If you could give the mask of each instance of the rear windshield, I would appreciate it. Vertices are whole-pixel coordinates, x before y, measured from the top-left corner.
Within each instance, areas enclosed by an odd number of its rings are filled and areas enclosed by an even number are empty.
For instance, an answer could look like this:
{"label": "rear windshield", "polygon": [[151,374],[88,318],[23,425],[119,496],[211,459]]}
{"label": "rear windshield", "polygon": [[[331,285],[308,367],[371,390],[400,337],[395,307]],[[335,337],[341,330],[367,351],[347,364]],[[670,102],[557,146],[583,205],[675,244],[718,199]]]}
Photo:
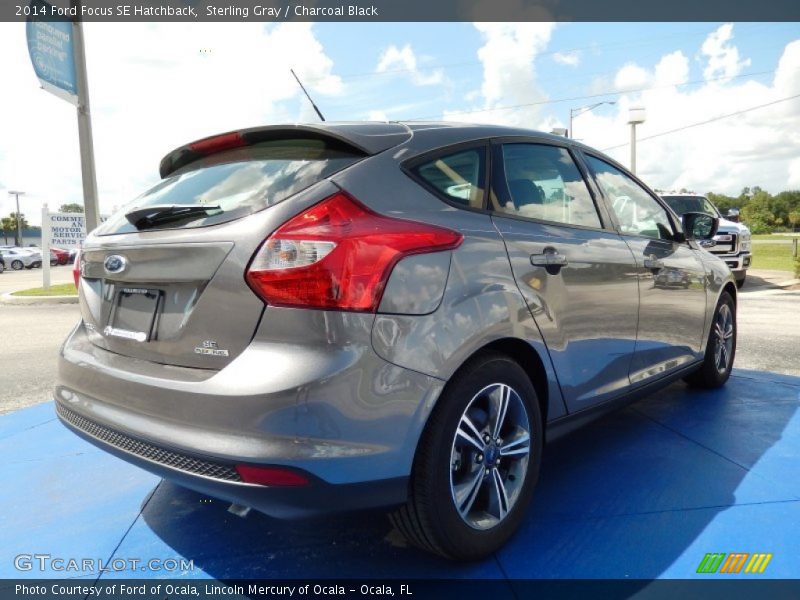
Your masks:
{"label": "rear windshield", "polygon": [[147,230],[201,227],[230,221],[257,212],[282,201],[360,160],[364,155],[341,148],[333,148],[321,140],[300,139],[270,141],[219,153],[193,162],[162,181],[115,213],[97,232],[102,236],[140,231],[126,219],[126,213],[138,208],[159,205],[202,205],[210,207],[207,213],[188,215],[178,220],[171,219],[149,226]]}

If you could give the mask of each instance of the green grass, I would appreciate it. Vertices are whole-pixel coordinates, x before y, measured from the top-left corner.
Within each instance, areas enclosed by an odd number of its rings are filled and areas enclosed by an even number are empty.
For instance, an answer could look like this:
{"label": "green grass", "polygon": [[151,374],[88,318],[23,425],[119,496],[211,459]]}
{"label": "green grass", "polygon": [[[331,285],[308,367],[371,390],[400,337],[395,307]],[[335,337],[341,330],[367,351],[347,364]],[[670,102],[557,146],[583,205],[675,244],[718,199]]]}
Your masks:
{"label": "green grass", "polygon": [[784,240],[790,242],[793,237],[800,237],[800,233],[793,234],[756,234],[752,235],[752,241],[767,240],[775,240],[779,241]]}
{"label": "green grass", "polygon": [[753,261],[752,268],[759,269],[779,270],[792,272],[795,268],[791,244],[759,244],[757,240],[752,244]]}
{"label": "green grass", "polygon": [[49,296],[54,296],[77,295],[77,289],[73,283],[62,284],[52,285],[46,290],[42,288],[34,288],[15,292],[11,295],[18,296],[36,297]]}

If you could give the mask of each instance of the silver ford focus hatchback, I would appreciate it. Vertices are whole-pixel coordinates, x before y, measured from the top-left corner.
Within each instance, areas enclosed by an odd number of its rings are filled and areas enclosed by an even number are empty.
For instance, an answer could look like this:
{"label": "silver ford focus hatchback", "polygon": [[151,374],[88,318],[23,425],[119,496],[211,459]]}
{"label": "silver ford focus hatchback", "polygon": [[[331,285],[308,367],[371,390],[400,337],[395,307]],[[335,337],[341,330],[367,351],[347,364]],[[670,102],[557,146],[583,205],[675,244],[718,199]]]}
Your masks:
{"label": "silver ford focus hatchback", "polygon": [[75,267],[82,319],[62,348],[55,408],[64,424],[97,446],[189,489],[285,518],[372,507],[389,507],[394,525],[414,544],[453,559],[477,559],[499,548],[520,524],[538,478],[544,441],[680,378],[695,386],[718,387],[728,380],[736,348],[736,285],[727,265],[705,250],[718,225],[708,214],[689,213],[679,218],[646,185],[609,157],[571,140],[522,129],[445,123],[326,123],[255,128],[207,138],[176,149],[161,160],[161,181],[90,234]]}

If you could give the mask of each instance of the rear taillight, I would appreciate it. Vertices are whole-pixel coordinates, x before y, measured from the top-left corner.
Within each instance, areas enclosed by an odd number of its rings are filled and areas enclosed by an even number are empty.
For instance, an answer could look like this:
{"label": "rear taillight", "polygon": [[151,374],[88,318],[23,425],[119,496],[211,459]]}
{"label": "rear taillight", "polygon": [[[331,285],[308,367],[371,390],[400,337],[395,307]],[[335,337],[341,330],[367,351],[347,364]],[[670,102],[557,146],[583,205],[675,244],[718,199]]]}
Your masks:
{"label": "rear taillight", "polygon": [[78,250],[75,255],[72,272],[73,276],[74,283],[76,288],[79,288],[79,285],[81,276],[80,259],[80,250]]}
{"label": "rear taillight", "polygon": [[247,284],[268,304],[279,306],[370,312],[377,310],[387,280],[395,264],[405,256],[454,249],[464,240],[461,234],[444,228],[423,223],[387,217],[373,212],[344,192],[339,192],[293,218],[270,235],[254,255],[246,275]]}

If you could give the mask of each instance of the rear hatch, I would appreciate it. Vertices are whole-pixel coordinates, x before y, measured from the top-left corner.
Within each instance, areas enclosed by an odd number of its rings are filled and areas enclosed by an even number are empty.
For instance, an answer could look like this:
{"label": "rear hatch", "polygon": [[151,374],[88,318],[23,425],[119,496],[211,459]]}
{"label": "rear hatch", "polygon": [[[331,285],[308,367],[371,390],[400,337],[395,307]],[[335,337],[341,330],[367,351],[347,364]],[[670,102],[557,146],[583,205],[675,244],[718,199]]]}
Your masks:
{"label": "rear hatch", "polygon": [[82,315],[89,338],[96,345],[114,353],[170,365],[214,369],[222,368],[248,347],[265,306],[245,283],[245,272],[253,254],[268,234],[304,208],[337,190],[327,178],[372,153],[333,134],[292,129],[263,128],[269,135],[252,136],[253,130],[210,138],[178,149],[162,161],[162,181],[120,211],[89,236],[80,257]]}

